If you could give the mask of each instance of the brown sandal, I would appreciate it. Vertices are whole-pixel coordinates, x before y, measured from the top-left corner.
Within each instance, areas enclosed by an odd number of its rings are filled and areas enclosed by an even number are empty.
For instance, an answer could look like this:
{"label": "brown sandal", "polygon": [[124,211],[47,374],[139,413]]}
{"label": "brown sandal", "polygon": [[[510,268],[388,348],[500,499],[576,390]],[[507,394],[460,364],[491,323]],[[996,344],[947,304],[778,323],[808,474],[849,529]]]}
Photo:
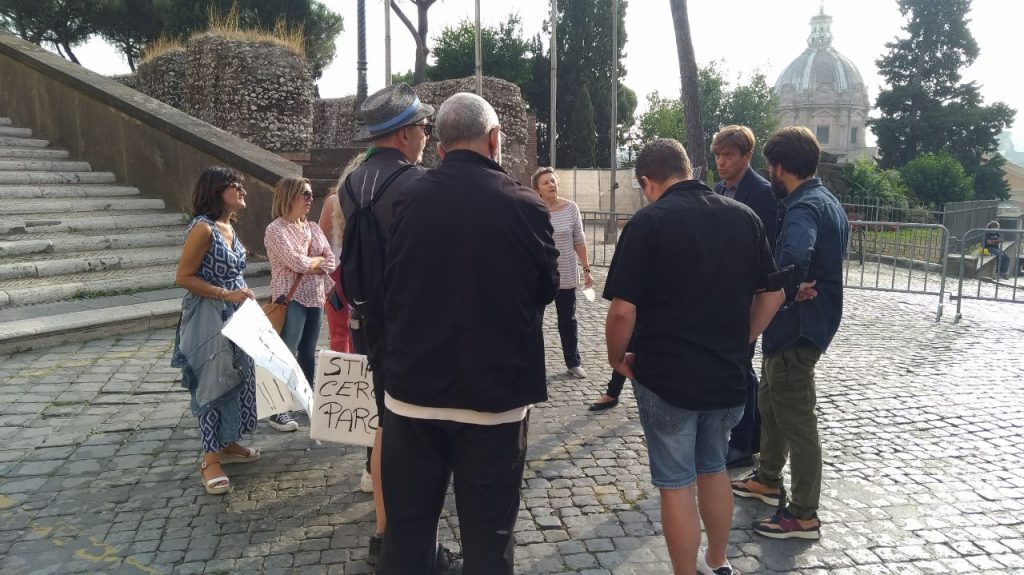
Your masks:
{"label": "brown sandal", "polygon": [[241,450],[246,450],[248,455],[243,455],[239,453],[227,451],[228,448],[218,453],[220,457],[219,461],[221,464],[238,463],[247,463],[256,461],[261,458],[261,453],[258,449],[250,447],[248,448],[243,447],[236,444],[233,444]]}
{"label": "brown sandal", "polygon": [[225,474],[208,480],[205,479],[204,471],[211,465],[220,462],[215,462],[201,461],[200,468],[201,480],[207,493],[213,495],[218,495],[230,492],[232,487],[229,479]]}

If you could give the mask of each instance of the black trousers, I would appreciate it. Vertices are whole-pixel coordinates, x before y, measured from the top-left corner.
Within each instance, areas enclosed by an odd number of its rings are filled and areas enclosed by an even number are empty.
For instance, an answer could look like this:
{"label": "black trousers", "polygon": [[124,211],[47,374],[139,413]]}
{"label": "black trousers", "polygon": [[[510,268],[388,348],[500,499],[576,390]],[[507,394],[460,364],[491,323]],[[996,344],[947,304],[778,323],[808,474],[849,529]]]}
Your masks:
{"label": "black trousers", "polygon": [[582,364],[578,344],[578,323],[575,317],[576,305],[576,289],[559,289],[554,300],[557,316],[557,326],[561,342],[564,362],[568,368],[578,367]]}
{"label": "black trousers", "polygon": [[463,574],[468,575],[514,575],[514,529],[520,502],[520,492],[527,446],[528,417],[520,422],[492,426],[476,425],[447,421],[414,419],[387,412],[387,432],[383,435],[382,458],[382,477],[385,507],[388,521],[376,575],[428,575],[433,573],[437,544],[437,529],[449,482],[454,474],[454,488],[463,552]]}

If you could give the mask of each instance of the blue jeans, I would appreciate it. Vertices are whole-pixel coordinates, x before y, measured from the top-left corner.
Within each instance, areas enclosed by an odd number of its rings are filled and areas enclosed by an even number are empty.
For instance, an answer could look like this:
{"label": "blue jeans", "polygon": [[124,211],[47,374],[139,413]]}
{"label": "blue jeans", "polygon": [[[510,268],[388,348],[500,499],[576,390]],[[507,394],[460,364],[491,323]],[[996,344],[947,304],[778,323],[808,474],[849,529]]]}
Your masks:
{"label": "blue jeans", "polygon": [[281,334],[281,338],[289,349],[295,356],[302,371],[310,385],[313,386],[316,347],[320,332],[323,312],[323,307],[307,307],[293,300],[289,303],[285,321]]}
{"label": "blue jeans", "polygon": [[1007,275],[1009,267],[1010,259],[1009,255],[1003,250],[997,247],[990,246],[987,248],[991,254],[997,256],[998,262],[998,273],[1001,275]]}
{"label": "blue jeans", "polygon": [[696,481],[698,475],[714,474],[725,471],[730,430],[739,421],[744,409],[743,405],[721,409],[697,411],[672,406],[641,384],[634,382],[634,391],[639,409],[640,420],[647,444],[653,486],[663,489],[676,489],[688,487]]}

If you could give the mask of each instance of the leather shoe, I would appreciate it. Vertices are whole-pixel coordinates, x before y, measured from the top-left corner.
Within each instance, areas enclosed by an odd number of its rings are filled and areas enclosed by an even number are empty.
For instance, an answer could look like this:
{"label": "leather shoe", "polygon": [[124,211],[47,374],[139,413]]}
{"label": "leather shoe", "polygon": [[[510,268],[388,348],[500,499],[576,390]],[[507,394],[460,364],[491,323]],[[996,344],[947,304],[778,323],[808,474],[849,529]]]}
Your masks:
{"label": "leather shoe", "polygon": [[610,401],[604,402],[598,402],[592,403],[588,409],[588,411],[600,411],[610,409],[616,406],[619,402],[618,398],[615,398]]}

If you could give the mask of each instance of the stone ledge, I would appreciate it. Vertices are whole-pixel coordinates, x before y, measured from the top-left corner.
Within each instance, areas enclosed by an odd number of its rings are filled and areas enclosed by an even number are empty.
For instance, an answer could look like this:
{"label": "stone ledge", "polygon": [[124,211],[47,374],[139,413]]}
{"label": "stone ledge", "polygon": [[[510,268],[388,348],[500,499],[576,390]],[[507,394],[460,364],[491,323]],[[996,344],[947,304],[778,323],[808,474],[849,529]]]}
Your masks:
{"label": "stone ledge", "polygon": [[300,173],[297,166],[275,154],[245,141],[159,101],[144,95],[111,79],[73,63],[6,32],[0,32],[0,54],[67,85],[84,94],[127,115],[164,132],[232,166],[251,174],[272,185],[283,176]]}
{"label": "stone ledge", "polygon": [[[77,341],[86,341],[103,337],[172,326],[176,324],[181,307],[181,299],[170,299],[124,306],[119,306],[6,322],[0,325],[0,355],[20,352]],[[270,286],[253,287],[259,300],[270,296]]]}

